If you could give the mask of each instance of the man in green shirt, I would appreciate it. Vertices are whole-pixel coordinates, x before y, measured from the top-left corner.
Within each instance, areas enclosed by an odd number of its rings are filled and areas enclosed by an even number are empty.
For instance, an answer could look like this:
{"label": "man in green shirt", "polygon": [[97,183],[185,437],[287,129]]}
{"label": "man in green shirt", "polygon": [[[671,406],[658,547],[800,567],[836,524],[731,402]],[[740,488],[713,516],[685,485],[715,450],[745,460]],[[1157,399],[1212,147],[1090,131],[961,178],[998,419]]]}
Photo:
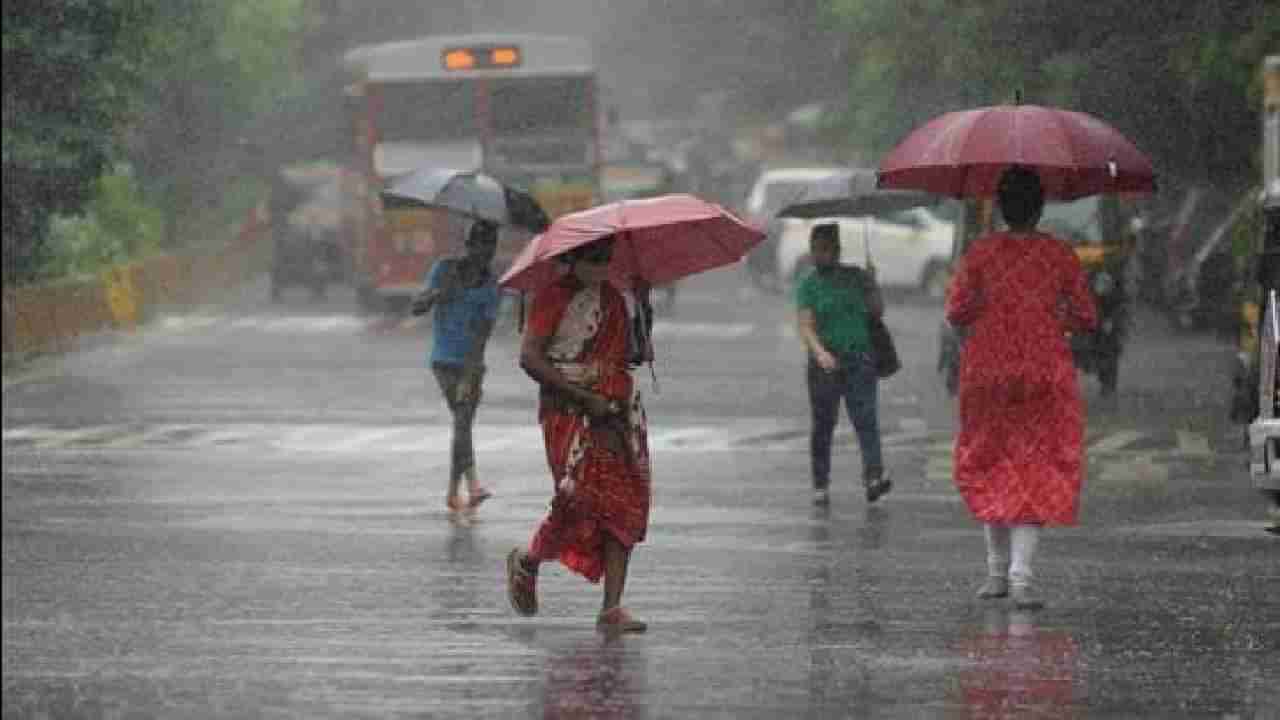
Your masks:
{"label": "man in green shirt", "polygon": [[869,318],[882,316],[884,308],[883,300],[874,278],[874,268],[863,269],[840,264],[839,227],[832,222],[813,226],[810,238],[810,249],[815,269],[798,284],[795,292],[800,336],[809,356],[806,374],[812,412],[811,459],[815,504],[828,504],[832,440],[842,397],[860,444],[863,463],[863,479],[867,502],[874,502],[891,489],[891,483],[883,465],[878,417],[878,378],[869,335]]}

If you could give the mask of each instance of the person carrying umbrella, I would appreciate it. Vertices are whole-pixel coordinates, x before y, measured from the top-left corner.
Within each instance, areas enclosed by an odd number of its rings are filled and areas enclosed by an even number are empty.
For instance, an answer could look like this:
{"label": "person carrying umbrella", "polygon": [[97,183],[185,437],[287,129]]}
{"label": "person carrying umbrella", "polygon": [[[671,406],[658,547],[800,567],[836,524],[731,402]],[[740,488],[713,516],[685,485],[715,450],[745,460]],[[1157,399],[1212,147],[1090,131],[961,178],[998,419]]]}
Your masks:
{"label": "person carrying umbrella", "polygon": [[944,304],[947,323],[965,329],[959,374],[959,431],[954,450],[954,481],[971,514],[986,526],[988,577],[977,593],[982,599],[1010,596],[1019,609],[1037,609],[1044,604],[1031,590],[1032,560],[1042,525],[1075,525],[1083,472],[1084,410],[1066,332],[1088,332],[1098,325],[1098,313],[1079,258],[1065,242],[1036,230],[1046,197],[1064,202],[1096,194],[1152,192],[1157,184],[1152,163],[1125,136],[1100,119],[1078,111],[1017,103],[944,113],[914,130],[882,159],[877,175],[879,187],[922,190],[957,197],[995,197],[1009,230],[981,236],[963,255]]}
{"label": "person carrying umbrella", "polygon": [[[576,247],[557,257],[569,270],[560,279],[541,289],[534,297],[520,355],[521,366],[539,383],[539,415],[555,489],[549,513],[538,527],[526,549],[514,548],[507,557],[509,599],[518,613],[529,616],[537,613],[536,579],[540,563],[557,560],[592,583],[604,580],[603,604],[596,623],[603,631],[644,632],[647,624],[634,618],[621,604],[632,547],[645,539],[650,505],[650,470],[645,413],[629,370],[631,324],[624,295],[606,280],[616,241],[612,235]],[[637,295],[642,312],[647,304],[647,286],[640,284]]]}
{"label": "person carrying umbrella", "polygon": [[[413,301],[411,311],[415,316],[434,311],[429,363],[453,419],[450,466],[446,505],[453,514],[475,509],[493,494],[479,483],[471,434],[482,393],[485,348],[493,329],[500,301],[496,279],[490,267],[496,252],[498,226],[485,220],[475,220],[465,242],[466,254],[462,257],[443,258],[434,263],[427,276],[424,289]],[[468,483],[468,499],[464,501],[460,492],[463,477]]]}
{"label": "person carrying umbrella", "polygon": [[1068,244],[1036,229],[1046,196],[1038,173],[1016,165],[1003,172],[996,191],[997,203],[1009,230],[980,237],[962,257],[945,302],[946,321],[968,329],[961,360],[959,382],[959,431],[954,452],[954,479],[960,494],[973,516],[985,525],[988,577],[977,593],[983,599],[1011,596],[1018,609],[1038,609],[1044,604],[1031,590],[1033,557],[1042,525],[1075,525],[1083,473],[1084,410],[1066,332],[1087,332],[1097,324],[1097,311],[1079,260]]}
{"label": "person carrying umbrella", "polygon": [[801,281],[795,292],[800,337],[809,356],[806,372],[812,415],[811,438],[811,465],[815,504],[826,505],[829,501],[829,490],[832,441],[842,397],[858,439],[863,461],[863,480],[867,502],[875,502],[893,487],[883,464],[878,417],[878,377],[870,339],[869,318],[883,316],[884,304],[871,267],[866,270],[840,264],[839,226],[834,223],[821,223],[811,229],[810,248],[815,269]]}
{"label": "person carrying umbrella", "polygon": [[[511,605],[524,616],[537,614],[536,580],[540,564],[555,560],[594,583],[604,578],[603,605],[596,624],[604,631],[643,632],[647,627],[621,606],[631,549],[647,535],[651,477],[647,438],[647,417],[631,375],[633,367],[652,360],[650,288],[738,261],[765,237],[761,230],[744,223],[721,207],[684,193],[605,204],[559,217],[521,251],[499,284],[534,295],[521,352],[521,366],[539,385],[539,413],[553,484],[551,508],[526,548],[516,547],[507,555],[507,581]],[[622,290],[629,289],[635,301],[634,319]]]}

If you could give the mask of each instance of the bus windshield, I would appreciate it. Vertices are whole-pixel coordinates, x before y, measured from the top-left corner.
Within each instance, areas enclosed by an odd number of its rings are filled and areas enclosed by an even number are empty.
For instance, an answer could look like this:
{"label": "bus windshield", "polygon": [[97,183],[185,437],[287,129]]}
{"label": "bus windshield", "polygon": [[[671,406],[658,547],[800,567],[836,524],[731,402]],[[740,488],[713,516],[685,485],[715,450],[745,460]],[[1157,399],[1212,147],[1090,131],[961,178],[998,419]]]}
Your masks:
{"label": "bus windshield", "polygon": [[463,80],[403,83],[388,83],[380,85],[381,105],[377,119],[378,134],[383,142],[399,142],[412,141],[431,142],[468,139],[479,135],[474,108],[474,93],[470,82]]}
{"label": "bus windshield", "polygon": [[[463,140],[481,135],[481,116],[477,107],[475,80],[434,80],[429,82],[387,83],[380,85],[381,107],[377,122],[381,140],[388,142]],[[500,137],[558,134],[582,134],[591,127],[589,78],[584,77],[498,78],[490,81],[490,103],[488,111],[491,134]]]}

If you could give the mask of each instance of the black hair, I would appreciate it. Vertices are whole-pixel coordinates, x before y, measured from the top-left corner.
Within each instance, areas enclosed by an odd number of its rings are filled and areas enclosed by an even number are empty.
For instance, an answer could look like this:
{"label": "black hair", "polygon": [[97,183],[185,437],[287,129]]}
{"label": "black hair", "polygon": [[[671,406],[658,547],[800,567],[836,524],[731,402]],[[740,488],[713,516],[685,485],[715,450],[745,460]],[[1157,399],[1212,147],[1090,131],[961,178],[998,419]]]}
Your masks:
{"label": "black hair", "polygon": [[617,236],[610,234],[596,239],[588,243],[576,247],[566,252],[559,256],[566,264],[572,265],[584,256],[589,255],[598,247],[607,244],[612,244]]}
{"label": "black hair", "polygon": [[1034,170],[1022,166],[1014,165],[1005,170],[1001,176],[997,191],[997,198],[1001,213],[1007,224],[1012,228],[1019,228],[1036,224],[1044,207],[1044,192],[1039,176]]}
{"label": "black hair", "polygon": [[834,223],[821,223],[813,226],[810,232],[810,241],[821,240],[834,242],[838,244],[839,240],[839,226]]}
{"label": "black hair", "polygon": [[494,223],[484,220],[476,220],[470,228],[467,240],[468,244],[474,243],[497,244],[498,226]]}

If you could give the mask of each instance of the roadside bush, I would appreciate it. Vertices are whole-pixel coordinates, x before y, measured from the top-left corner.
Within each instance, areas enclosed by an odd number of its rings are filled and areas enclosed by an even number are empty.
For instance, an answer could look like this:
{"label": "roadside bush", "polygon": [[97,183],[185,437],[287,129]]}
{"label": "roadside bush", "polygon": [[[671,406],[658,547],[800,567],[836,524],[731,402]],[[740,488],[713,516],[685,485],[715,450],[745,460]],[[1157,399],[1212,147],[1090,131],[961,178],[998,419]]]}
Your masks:
{"label": "roadside bush", "polygon": [[40,273],[45,277],[57,277],[93,274],[106,266],[145,256],[159,248],[163,229],[162,211],[146,202],[129,166],[119,166],[110,173],[99,177],[94,184],[91,197],[83,214],[74,216],[55,216],[51,222],[47,256]]}

